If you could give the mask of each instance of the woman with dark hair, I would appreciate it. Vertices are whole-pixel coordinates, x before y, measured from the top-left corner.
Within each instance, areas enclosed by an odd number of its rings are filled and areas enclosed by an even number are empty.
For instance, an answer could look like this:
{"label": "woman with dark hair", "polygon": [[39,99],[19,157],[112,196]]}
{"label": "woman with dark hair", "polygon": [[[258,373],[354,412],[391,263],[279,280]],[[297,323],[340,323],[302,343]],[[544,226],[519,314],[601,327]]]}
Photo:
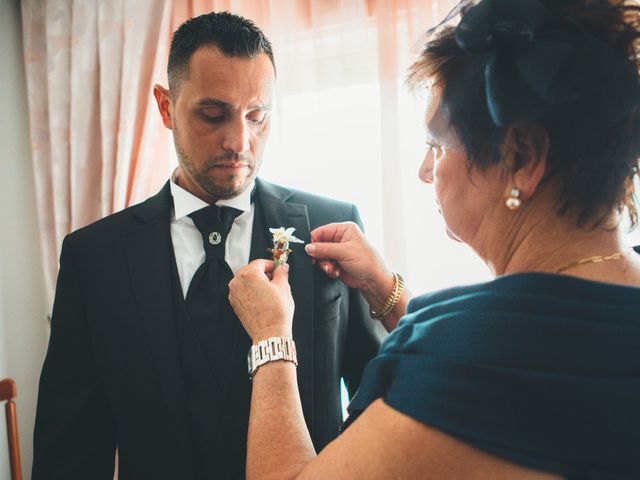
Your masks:
{"label": "woman with dark hair", "polygon": [[[342,435],[316,456],[305,424],[297,389],[291,319],[293,310],[286,264],[274,269],[271,261],[255,261],[240,271],[230,285],[230,301],[254,342],[250,365],[254,376],[248,446],[247,476],[251,479],[421,479],[640,479],[640,257],[622,246],[620,220],[625,208],[637,224],[632,192],[640,155],[640,6],[624,0],[484,0],[461,4],[462,17],[458,26],[441,28],[429,42],[408,75],[411,86],[428,89],[430,97],[425,119],[429,148],[419,171],[420,180],[432,184],[450,236],[469,245],[488,265],[497,278],[486,283],[443,290],[410,300],[400,275],[390,272],[354,224],[333,224],[316,229],[306,250],[327,275],[359,289],[390,333],[378,356],[368,364]],[[272,337],[287,337],[286,351],[275,349]]]}

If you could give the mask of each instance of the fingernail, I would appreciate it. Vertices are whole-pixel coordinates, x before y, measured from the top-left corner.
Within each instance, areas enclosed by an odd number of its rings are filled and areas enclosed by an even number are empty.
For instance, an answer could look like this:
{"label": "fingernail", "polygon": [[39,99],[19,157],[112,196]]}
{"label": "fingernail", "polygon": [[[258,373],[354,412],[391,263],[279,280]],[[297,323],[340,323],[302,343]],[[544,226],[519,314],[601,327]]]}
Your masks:
{"label": "fingernail", "polygon": [[316,247],[315,245],[311,244],[307,244],[306,246],[305,244],[305,249],[308,254],[312,254],[315,253]]}

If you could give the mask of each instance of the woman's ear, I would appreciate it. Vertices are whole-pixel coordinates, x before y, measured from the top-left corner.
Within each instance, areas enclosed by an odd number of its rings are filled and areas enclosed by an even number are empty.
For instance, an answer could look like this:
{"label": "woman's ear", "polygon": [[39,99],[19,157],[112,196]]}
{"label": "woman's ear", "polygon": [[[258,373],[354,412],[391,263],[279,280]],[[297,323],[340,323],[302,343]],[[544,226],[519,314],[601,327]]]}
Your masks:
{"label": "woman's ear", "polygon": [[518,188],[522,199],[530,198],[535,193],[544,177],[546,172],[547,158],[549,150],[549,136],[545,129],[537,123],[518,123],[507,128],[500,149],[501,159],[508,172],[510,183],[507,187],[509,191],[514,187]]}

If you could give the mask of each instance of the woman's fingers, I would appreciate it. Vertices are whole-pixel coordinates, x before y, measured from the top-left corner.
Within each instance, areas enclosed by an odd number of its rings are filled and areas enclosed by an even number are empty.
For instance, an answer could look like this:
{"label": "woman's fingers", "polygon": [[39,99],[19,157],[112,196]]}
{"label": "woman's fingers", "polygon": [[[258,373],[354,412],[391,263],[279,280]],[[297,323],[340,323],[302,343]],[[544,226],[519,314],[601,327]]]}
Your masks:
{"label": "woman's fingers", "polygon": [[273,266],[271,270],[272,272],[272,283],[276,284],[277,286],[281,287],[285,285],[289,288],[288,278],[289,270],[289,266],[287,263],[279,265],[274,271]]}
{"label": "woman's fingers", "polygon": [[345,245],[340,243],[310,243],[305,246],[305,250],[310,257],[317,259],[331,259],[340,261],[345,259]]}
{"label": "woman's fingers", "polygon": [[340,274],[341,269],[340,269],[339,265],[334,262],[329,260],[324,259],[319,261],[318,265],[325,273],[328,277],[333,278],[339,278]]}
{"label": "woman's fingers", "polygon": [[274,270],[274,263],[272,260],[262,259],[257,259],[252,261],[244,268],[248,268],[249,271],[258,273],[262,273],[268,276],[272,274]]}
{"label": "woman's fingers", "polygon": [[311,232],[311,241],[314,243],[320,242],[335,243],[341,243],[363,234],[360,229],[354,222],[343,222],[341,223],[332,223],[318,227]]}
{"label": "woman's fingers", "polygon": [[290,336],[294,306],[288,281],[289,266],[285,264],[275,267],[272,260],[259,259],[253,261],[239,270],[229,285],[229,297],[231,305],[250,337],[254,340],[259,340],[273,336]]}

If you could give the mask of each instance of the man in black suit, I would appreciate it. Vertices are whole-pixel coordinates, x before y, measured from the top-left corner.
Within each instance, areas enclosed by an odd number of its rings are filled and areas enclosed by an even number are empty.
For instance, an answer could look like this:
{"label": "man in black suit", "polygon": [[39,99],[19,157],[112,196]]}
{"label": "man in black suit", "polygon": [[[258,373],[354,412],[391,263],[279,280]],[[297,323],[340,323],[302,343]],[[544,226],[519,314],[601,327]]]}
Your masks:
{"label": "man in black suit", "polygon": [[[225,253],[221,264],[229,275],[252,259],[267,257],[272,243],[269,227],[295,227],[295,235],[308,243],[311,229],[330,222],[361,221],[354,206],[274,185],[256,178],[268,133],[275,71],[270,43],[251,21],[226,13],[212,13],[189,20],[174,33],[168,66],[169,90],[157,85],[153,90],[165,126],[172,130],[180,167],[156,196],[68,235],[62,247],[50,342],[41,377],[34,440],[33,479],[112,479],[115,450],[119,452],[119,479],[243,479],[250,392],[246,355],[251,342],[235,316],[229,316],[227,279],[215,288],[217,307],[198,320],[189,303],[191,281],[208,258],[207,238]],[[291,284],[296,304],[293,332],[298,352],[298,376],[305,417],[318,450],[336,436],[341,420],[340,381],[343,377],[351,394],[357,388],[365,363],[376,353],[384,330],[368,316],[368,308],[359,294],[323,274],[297,244],[289,259]],[[231,231],[224,233],[201,233],[191,215],[212,205],[232,207]]]}

